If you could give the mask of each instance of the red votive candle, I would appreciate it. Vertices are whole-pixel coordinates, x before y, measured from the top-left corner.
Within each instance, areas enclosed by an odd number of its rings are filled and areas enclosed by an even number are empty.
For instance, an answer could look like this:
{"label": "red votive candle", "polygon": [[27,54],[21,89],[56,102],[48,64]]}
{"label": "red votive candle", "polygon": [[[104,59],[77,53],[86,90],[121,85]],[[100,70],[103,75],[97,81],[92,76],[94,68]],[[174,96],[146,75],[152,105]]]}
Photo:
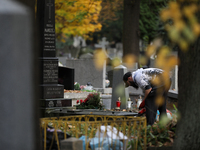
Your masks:
{"label": "red votive candle", "polygon": [[121,103],[121,101],[117,101],[116,104],[117,107],[120,107]]}

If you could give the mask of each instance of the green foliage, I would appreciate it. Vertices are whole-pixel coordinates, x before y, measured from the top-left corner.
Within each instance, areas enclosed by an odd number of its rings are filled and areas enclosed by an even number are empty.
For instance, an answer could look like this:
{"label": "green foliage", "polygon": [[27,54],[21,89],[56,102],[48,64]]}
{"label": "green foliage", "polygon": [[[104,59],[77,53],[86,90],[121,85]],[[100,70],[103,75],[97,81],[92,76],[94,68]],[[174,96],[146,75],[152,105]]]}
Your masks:
{"label": "green foliage", "polygon": [[[162,36],[166,36],[166,32],[164,30],[163,25],[159,19],[159,14],[161,9],[165,8],[170,0],[141,0],[140,3],[140,18],[139,22],[140,38],[148,43],[154,39],[154,38],[162,33]],[[94,33],[94,36],[99,37],[103,37],[103,36],[107,37],[108,42],[109,41],[122,41],[123,23],[123,5],[122,5],[114,12],[116,19],[111,19],[112,17],[105,20],[100,20],[101,24],[102,22],[102,27],[101,31],[97,32]],[[102,18],[100,13],[100,19]],[[107,14],[108,17],[111,14]]]}
{"label": "green foliage", "polygon": [[80,84],[76,82],[74,85],[74,90],[80,90]]}
{"label": "green foliage", "polygon": [[140,19],[139,24],[140,32],[141,36],[140,34],[142,40],[146,40],[147,38],[145,37],[148,37],[148,42],[152,41],[158,33],[157,32],[159,24],[159,14],[160,10],[166,7],[169,0],[152,0],[150,1],[142,0],[140,4]]}
{"label": "green foliage", "polygon": [[95,90],[82,90],[80,91],[87,92],[98,92]]}
{"label": "green foliage", "polygon": [[[146,130],[147,147],[154,147],[171,146],[173,143],[173,139],[175,138],[176,122],[172,120],[166,125],[164,127],[162,124],[158,123],[159,124],[155,123],[155,124],[151,126],[149,125]],[[144,139],[143,141],[145,134],[145,130],[143,129],[141,133],[141,137],[139,138],[142,140],[133,139],[128,142],[128,146],[130,149],[131,150],[135,150],[136,146],[136,142],[138,142],[137,146],[137,150],[141,150],[144,145]]]}

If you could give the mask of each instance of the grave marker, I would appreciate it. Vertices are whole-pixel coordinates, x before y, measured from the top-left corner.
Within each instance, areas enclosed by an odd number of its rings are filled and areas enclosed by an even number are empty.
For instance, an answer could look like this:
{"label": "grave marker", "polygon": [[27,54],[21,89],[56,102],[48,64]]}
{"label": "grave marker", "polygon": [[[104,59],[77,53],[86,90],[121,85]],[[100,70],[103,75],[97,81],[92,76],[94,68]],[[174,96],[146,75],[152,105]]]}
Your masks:
{"label": "grave marker", "polygon": [[127,101],[129,97],[128,88],[125,88],[123,80],[123,75],[127,72],[127,68],[125,66],[121,65],[119,66],[114,68],[113,73],[112,91],[112,96],[111,109],[115,108],[116,106],[116,101],[118,101],[119,96],[121,100],[121,107],[119,108],[123,109],[126,109],[127,105]]}
{"label": "grave marker", "polygon": [[0,138],[0,149],[5,150],[30,150],[39,149],[38,135],[39,131],[38,123],[37,110],[36,106],[37,94],[34,87],[37,82],[37,79],[34,74],[36,74],[34,68],[34,63],[36,52],[33,48],[33,17],[31,11],[31,9],[20,3],[15,1],[5,0],[0,0],[0,34],[0,59],[1,71],[0,76],[1,80],[0,89],[1,99],[0,112],[1,116],[0,127],[1,131]]}
{"label": "grave marker", "polygon": [[[71,99],[64,99],[64,85],[58,84],[58,58],[54,57],[56,56],[55,37],[55,1],[53,0],[45,0],[43,1],[37,1],[37,17],[39,24],[40,33],[39,34],[41,38],[40,48],[41,54],[40,63],[41,61],[41,86],[40,84],[41,92],[41,105],[43,112],[47,108],[51,108],[53,109],[57,107],[62,108],[62,107],[71,106],[70,104],[71,104]],[[70,101],[70,102],[64,102],[66,101]]]}

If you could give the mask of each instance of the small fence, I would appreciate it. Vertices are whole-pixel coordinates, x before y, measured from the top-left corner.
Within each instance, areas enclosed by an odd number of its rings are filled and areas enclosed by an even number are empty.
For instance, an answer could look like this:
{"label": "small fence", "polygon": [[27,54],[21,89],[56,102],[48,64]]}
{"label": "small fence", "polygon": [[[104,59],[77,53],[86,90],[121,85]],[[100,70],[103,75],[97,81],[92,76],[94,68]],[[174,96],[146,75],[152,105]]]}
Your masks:
{"label": "small fence", "polygon": [[[83,149],[88,150],[90,149],[95,150],[95,148],[100,148],[105,147],[115,149],[130,149],[128,150],[146,149],[146,117],[122,116],[109,116],[87,115],[78,115],[76,116],[71,116],[47,118],[41,118],[41,124],[40,124],[43,137],[43,142],[44,150],[53,148],[52,147],[53,142],[56,142],[57,148],[59,150],[60,148],[60,144],[59,140],[68,138],[69,137],[75,137],[83,140]],[[48,131],[52,131],[51,140],[47,142],[47,137]],[[51,142],[50,147],[47,147],[47,143]],[[61,135],[62,132],[62,137]]]}

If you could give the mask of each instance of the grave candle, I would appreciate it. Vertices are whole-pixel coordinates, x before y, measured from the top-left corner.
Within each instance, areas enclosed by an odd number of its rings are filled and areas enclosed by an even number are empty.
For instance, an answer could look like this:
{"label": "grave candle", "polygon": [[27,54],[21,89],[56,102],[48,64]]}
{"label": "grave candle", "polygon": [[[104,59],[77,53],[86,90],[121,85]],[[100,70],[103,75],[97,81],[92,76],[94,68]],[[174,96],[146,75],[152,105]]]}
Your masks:
{"label": "grave candle", "polygon": [[116,100],[116,109],[120,109],[121,103],[120,97],[119,97],[117,102]]}
{"label": "grave candle", "polygon": [[131,106],[132,102],[130,98],[129,98],[127,102],[127,108],[130,109],[131,109]]}

